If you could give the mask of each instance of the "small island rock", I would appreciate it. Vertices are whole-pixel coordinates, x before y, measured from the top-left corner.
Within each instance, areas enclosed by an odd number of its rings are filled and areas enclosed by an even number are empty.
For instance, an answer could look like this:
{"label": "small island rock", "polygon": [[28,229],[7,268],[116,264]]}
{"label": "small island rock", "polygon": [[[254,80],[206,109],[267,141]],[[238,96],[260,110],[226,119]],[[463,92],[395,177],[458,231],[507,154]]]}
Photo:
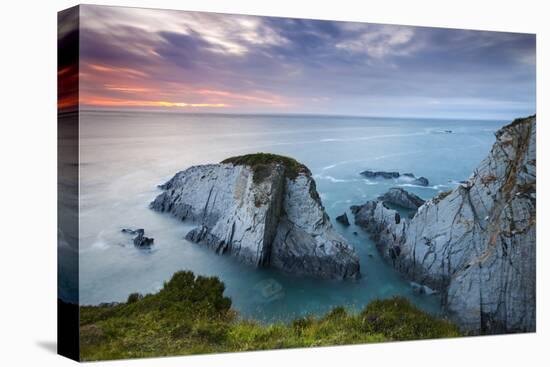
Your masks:
{"label": "small island rock", "polygon": [[348,213],[344,213],[341,215],[336,217],[336,221],[337,221],[345,226],[349,226],[350,224],[347,214]]}

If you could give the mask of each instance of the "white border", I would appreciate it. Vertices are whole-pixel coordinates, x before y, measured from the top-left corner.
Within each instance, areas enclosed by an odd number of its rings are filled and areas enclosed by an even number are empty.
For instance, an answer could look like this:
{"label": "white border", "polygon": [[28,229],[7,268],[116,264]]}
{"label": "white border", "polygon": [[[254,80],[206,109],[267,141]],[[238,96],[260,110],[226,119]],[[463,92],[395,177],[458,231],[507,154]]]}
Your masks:
{"label": "white border", "polygon": [[[34,2],[20,0],[3,4],[0,26],[2,75],[0,89],[2,95],[0,127],[2,173],[1,184],[1,257],[0,346],[0,364],[6,366],[23,365],[62,366],[74,363],[55,354],[56,324],[56,35],[57,11],[72,6],[77,2],[57,0]],[[550,66],[548,12],[543,1],[468,0],[454,1],[429,0],[373,1],[341,0],[328,2],[288,0],[259,1],[249,0],[125,1],[119,0],[99,1],[95,4],[133,6],[340,20],[537,33],[537,63],[538,165],[538,323],[537,334],[378,344],[265,352],[256,352],[101,363],[106,366],[211,366],[298,366],[373,365],[474,366],[536,366],[547,358],[549,321],[547,295],[542,286],[548,284],[548,228],[547,223],[548,197],[545,191],[547,172],[544,166],[548,151],[548,130],[545,125],[546,107],[541,101],[550,101],[547,91],[549,83],[547,70]]]}

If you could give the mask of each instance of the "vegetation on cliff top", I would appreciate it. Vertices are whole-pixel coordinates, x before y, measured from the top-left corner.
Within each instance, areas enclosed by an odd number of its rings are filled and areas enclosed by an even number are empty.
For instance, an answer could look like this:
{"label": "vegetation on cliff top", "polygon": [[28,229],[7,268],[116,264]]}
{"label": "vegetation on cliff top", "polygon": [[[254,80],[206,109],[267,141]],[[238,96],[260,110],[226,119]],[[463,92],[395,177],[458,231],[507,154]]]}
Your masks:
{"label": "vegetation on cliff top", "polygon": [[223,164],[244,165],[249,166],[254,173],[254,177],[255,181],[259,182],[270,174],[270,165],[275,164],[280,164],[285,167],[285,175],[290,179],[294,179],[301,173],[308,175],[311,175],[310,170],[304,165],[292,158],[284,156],[268,153],[253,153],[255,154],[250,154],[228,158],[222,161]]}
{"label": "vegetation on cliff top", "polygon": [[342,307],[337,307],[323,317],[308,317],[297,319],[290,323],[276,323],[265,325],[249,320],[241,320],[231,308],[231,300],[223,295],[225,286],[218,278],[197,276],[188,271],[176,272],[170,281],[165,283],[163,289],[157,293],[143,296],[133,293],[126,303],[112,305],[84,306],[80,307],[80,326],[81,358],[88,361],[97,360],[223,352],[335,345],[402,340],[450,337],[460,336],[456,326],[447,321],[437,319],[421,311],[402,297],[372,302],[362,312],[355,314],[349,313]]}

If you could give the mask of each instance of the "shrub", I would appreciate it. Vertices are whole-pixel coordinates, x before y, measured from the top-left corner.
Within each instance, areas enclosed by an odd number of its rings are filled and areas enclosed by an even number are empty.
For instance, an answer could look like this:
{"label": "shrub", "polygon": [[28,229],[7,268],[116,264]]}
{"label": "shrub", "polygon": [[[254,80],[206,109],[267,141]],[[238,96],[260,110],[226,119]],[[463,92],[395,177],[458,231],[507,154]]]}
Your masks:
{"label": "shrub", "polygon": [[128,296],[127,301],[128,304],[134,303],[142,299],[143,297],[144,296],[139,293],[132,293]]}
{"label": "shrub", "polygon": [[177,339],[185,338],[186,337],[190,336],[191,333],[193,329],[192,323],[186,320],[172,330],[171,334],[172,338]]}

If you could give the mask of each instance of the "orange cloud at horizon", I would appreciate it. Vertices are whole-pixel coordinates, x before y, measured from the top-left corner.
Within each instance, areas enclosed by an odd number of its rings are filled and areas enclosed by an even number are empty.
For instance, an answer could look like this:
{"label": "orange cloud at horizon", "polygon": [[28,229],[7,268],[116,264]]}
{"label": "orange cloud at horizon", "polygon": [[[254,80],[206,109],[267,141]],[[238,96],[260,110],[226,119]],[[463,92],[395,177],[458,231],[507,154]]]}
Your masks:
{"label": "orange cloud at horizon", "polygon": [[268,106],[276,108],[286,107],[291,105],[284,96],[257,89],[240,91],[229,90],[224,88],[220,89],[201,83],[154,80],[153,75],[139,69],[102,63],[82,62],[79,72],[80,103],[87,106],[106,107],[124,107],[195,108],[220,108],[231,107],[248,108],[252,106]]}
{"label": "orange cloud at horizon", "polygon": [[84,105],[103,107],[178,107],[183,108],[187,107],[210,108],[220,108],[229,107],[229,105],[224,103],[196,103],[178,102],[162,101],[140,100],[119,99],[107,98],[92,96],[85,96],[80,98],[80,103]]}

